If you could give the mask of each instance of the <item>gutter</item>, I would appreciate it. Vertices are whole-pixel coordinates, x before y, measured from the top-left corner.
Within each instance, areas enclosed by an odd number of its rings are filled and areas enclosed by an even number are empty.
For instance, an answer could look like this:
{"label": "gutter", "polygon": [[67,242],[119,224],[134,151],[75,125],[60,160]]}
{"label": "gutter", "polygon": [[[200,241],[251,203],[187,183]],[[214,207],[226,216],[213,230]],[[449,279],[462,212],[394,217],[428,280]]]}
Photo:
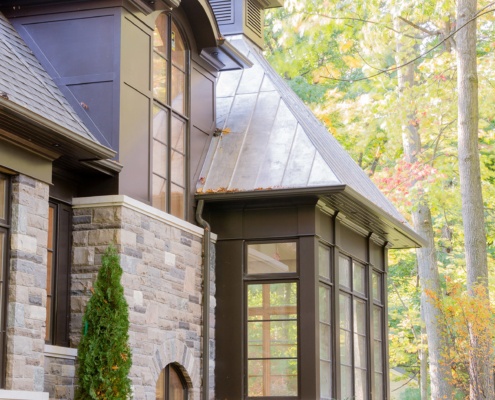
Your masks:
{"label": "gutter", "polygon": [[209,399],[209,389],[210,385],[209,380],[210,354],[210,348],[209,344],[210,336],[209,332],[210,330],[210,258],[211,228],[209,224],[202,216],[204,205],[204,200],[199,200],[196,212],[196,219],[200,226],[204,228],[203,245],[203,327],[203,346],[202,369],[202,384],[203,392],[202,399],[206,400]]}
{"label": "gutter", "polygon": [[85,137],[46,118],[9,100],[0,98],[0,111],[15,118],[20,121],[23,121],[31,125],[34,125],[50,134],[54,141],[60,139],[69,143],[92,154],[99,159],[111,159],[116,156],[116,152],[108,147],[104,146],[97,142]]}

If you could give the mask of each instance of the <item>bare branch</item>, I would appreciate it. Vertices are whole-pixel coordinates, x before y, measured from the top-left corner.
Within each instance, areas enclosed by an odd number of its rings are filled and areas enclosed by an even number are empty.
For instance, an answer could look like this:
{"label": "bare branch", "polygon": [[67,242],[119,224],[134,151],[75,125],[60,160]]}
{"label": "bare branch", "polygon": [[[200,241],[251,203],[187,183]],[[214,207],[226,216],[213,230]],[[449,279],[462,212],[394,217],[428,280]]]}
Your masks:
{"label": "bare branch", "polygon": [[422,32],[428,34],[426,35],[433,36],[440,35],[441,33],[439,30],[435,31],[431,31],[424,28],[404,18],[400,16],[398,18],[401,20],[405,23]]}

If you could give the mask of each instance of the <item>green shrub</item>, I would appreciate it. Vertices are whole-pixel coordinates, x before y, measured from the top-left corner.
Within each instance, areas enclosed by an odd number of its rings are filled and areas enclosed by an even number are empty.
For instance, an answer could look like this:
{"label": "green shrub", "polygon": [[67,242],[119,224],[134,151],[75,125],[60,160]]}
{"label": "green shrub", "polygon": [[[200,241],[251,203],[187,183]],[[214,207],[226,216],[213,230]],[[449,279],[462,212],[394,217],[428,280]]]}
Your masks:
{"label": "green shrub", "polygon": [[102,258],[102,264],[83,318],[83,332],[78,351],[78,388],[76,392],[76,400],[103,399],[127,399],[131,397],[131,382],[128,377],[131,365],[131,353],[128,342],[129,319],[128,310],[128,305],[124,297],[124,291],[120,281],[122,274],[118,256],[115,248],[109,246]]}

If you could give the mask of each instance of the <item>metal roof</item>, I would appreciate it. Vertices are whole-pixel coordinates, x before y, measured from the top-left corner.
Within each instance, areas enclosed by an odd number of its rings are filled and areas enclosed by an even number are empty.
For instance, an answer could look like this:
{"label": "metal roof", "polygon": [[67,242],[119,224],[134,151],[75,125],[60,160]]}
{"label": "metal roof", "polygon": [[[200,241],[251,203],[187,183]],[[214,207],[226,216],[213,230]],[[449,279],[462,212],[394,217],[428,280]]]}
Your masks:
{"label": "metal roof", "polygon": [[212,140],[197,187],[197,195],[211,194],[212,199],[218,194],[260,191],[305,189],[341,188],[347,198],[351,198],[391,220],[392,224],[405,230],[405,235],[414,238],[413,243],[421,244],[422,240],[412,229],[403,217],[314,115],[269,64],[258,47],[241,34],[229,38],[232,44],[253,63],[253,67],[245,70],[221,72],[217,85],[217,136]]}
{"label": "metal roof", "polygon": [[51,78],[41,65],[32,52],[2,13],[0,13],[0,96],[5,99],[41,116],[68,130],[78,134],[84,138],[99,143],[86,127],[72,108]]}

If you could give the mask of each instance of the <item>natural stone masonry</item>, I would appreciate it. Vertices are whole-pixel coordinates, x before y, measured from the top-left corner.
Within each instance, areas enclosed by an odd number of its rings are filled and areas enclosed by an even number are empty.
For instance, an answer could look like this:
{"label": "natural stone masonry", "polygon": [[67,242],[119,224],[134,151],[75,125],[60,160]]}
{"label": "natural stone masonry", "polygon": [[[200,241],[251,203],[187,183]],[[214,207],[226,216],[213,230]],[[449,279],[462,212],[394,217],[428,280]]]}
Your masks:
{"label": "natural stone masonry", "polygon": [[[120,256],[123,273],[122,281],[130,310],[130,340],[133,362],[130,376],[133,382],[134,398],[152,400],[156,399],[156,381],[161,370],[169,363],[179,363],[190,388],[190,398],[199,400],[201,391],[202,317],[202,252],[203,230],[193,225],[124,196],[109,196],[99,198],[74,200],[73,232],[73,255],[71,297],[71,344],[74,348],[80,340],[82,316],[104,252],[108,245],[114,244]],[[214,268],[211,264],[211,308],[210,313],[211,327],[210,376],[213,376],[214,360]],[[210,398],[214,398],[213,379],[210,379]]]}
{"label": "natural stone masonry", "polygon": [[50,399],[70,400],[74,398],[75,374],[76,350],[74,349],[61,348],[56,346],[45,346],[44,369],[45,367],[45,391],[49,393]]}
{"label": "natural stone masonry", "polygon": [[42,392],[44,388],[44,351],[46,308],[47,251],[48,207],[49,189],[47,184],[43,183],[22,175],[18,175],[13,178],[12,187],[12,212],[9,290],[8,304],[6,388],[12,390],[21,390]]}

